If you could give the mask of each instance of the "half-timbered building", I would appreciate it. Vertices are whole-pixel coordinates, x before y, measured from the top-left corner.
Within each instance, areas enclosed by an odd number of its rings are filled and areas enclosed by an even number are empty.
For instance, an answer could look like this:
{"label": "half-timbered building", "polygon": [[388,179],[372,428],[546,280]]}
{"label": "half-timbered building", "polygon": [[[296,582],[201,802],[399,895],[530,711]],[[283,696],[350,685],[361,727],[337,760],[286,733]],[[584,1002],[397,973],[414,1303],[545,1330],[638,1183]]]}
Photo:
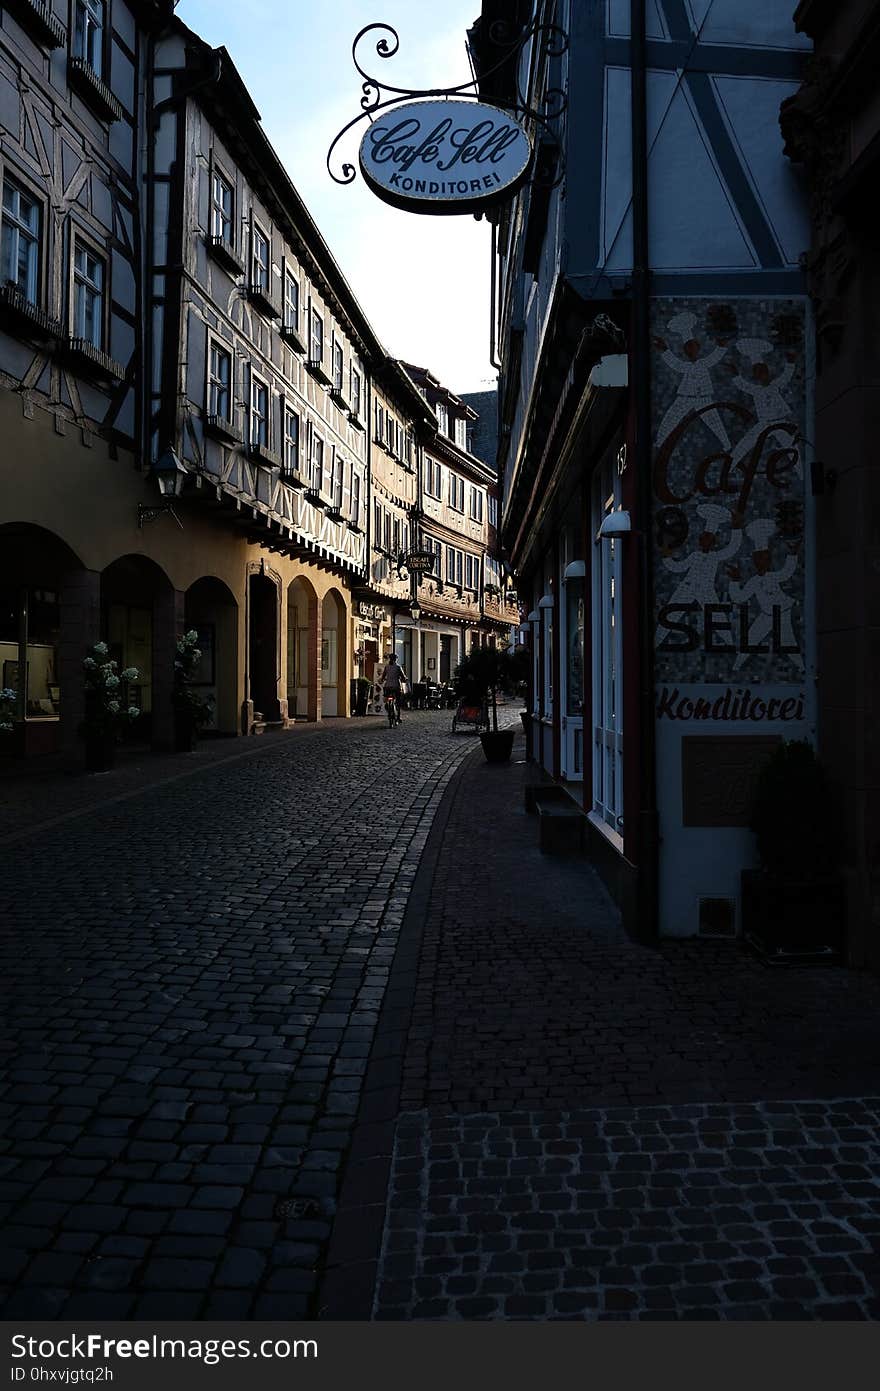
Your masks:
{"label": "half-timbered building", "polygon": [[138,686],[129,693],[158,737],[169,738],[175,614],[172,584],[144,547],[145,534],[138,529],[138,503],[151,497],[142,474],[144,421],[143,252],[139,158],[143,117],[139,104],[152,31],[166,21],[173,7],[158,0],[17,0],[0,8],[0,438],[0,654],[3,687],[16,692],[14,746],[31,753],[75,746],[82,709],[81,661],[88,644],[104,634],[115,654],[139,668]]}

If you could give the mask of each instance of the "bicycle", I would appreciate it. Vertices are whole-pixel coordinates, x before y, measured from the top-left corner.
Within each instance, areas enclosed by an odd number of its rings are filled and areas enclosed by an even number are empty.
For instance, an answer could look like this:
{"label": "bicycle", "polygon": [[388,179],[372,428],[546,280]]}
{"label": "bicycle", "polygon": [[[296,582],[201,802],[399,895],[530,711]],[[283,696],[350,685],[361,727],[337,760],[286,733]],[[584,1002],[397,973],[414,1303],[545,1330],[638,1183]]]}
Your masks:
{"label": "bicycle", "polygon": [[398,705],[398,698],[395,692],[390,690],[385,693],[385,707],[390,727],[393,727],[401,723],[401,717]]}

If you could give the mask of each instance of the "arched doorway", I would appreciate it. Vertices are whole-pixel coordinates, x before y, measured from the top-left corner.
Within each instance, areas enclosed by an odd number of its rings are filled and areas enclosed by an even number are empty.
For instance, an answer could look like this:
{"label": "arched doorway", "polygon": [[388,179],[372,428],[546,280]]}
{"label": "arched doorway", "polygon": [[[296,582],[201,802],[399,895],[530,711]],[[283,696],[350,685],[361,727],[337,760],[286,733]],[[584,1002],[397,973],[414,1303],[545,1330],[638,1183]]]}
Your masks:
{"label": "arched doorway", "polygon": [[126,737],[139,743],[149,739],[158,748],[171,744],[171,697],[175,648],[179,625],[175,591],[166,574],[154,561],[142,555],[129,554],[114,561],[103,572],[101,578],[101,634],[108,645],[110,658],[116,661],[118,670],[133,667],[139,672],[137,680],[127,685],[124,694],[125,702],[138,706],[142,713],[126,730]]}
{"label": "arched doorway", "polygon": [[322,694],[321,706],[322,716],[331,717],[348,714],[348,652],[346,610],[342,597],[334,589],[325,595],[322,605],[322,637],[320,671]]}
{"label": "arched doorway", "polygon": [[[81,661],[93,633],[79,630],[76,620],[82,617],[82,608],[75,609],[70,596],[86,572],[78,556],[55,534],[30,523],[7,523],[0,526],[0,686],[16,692],[13,712],[14,732],[3,741],[17,752],[31,753],[54,752],[59,746],[59,726],[66,701],[74,712],[73,727],[79,722],[72,682],[82,683]],[[96,628],[97,611],[90,618]]]}
{"label": "arched doorway", "polygon": [[253,709],[254,726],[277,723],[281,720],[281,708],[278,695],[279,669],[278,630],[278,586],[267,574],[251,574],[249,581],[249,696]]}
{"label": "arched doorway", "polygon": [[238,606],[232,592],[224,582],[211,575],[195,581],[185,593],[185,628],[197,630],[202,657],[191,682],[200,698],[213,701],[214,712],[212,719],[205,727],[206,732],[232,735],[236,733],[238,722]]}
{"label": "arched doorway", "polygon": [[305,577],[297,577],[289,584],[287,594],[287,683],[288,717],[313,720],[317,718],[317,626],[318,604],[315,590]]}

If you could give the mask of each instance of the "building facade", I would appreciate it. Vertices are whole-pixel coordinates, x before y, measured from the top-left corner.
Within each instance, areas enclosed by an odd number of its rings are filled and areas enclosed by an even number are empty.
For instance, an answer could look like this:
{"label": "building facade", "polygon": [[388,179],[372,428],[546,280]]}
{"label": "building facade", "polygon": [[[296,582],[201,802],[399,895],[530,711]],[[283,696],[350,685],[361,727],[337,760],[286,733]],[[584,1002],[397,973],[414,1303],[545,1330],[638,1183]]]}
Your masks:
{"label": "building facade", "polygon": [[[441,397],[451,406],[453,436],[469,413],[449,392],[421,390],[385,351],[261,128],[260,117],[225,48],[211,48],[177,18],[171,1],[83,0],[36,4],[21,2],[0,10],[0,190],[2,194],[2,284],[0,288],[0,414],[7,444],[0,459],[0,654],[3,688],[15,690],[14,735],[3,748],[82,757],[83,656],[103,638],[120,669],[137,668],[123,695],[140,709],[134,736],[159,748],[172,746],[175,643],[182,630],[196,629],[202,659],[192,681],[212,709],[211,731],[231,736],[351,713],[355,678],[370,677],[395,643],[414,677],[451,675],[468,638],[494,626],[484,612],[489,470],[441,430],[434,407]],[[421,542],[423,450],[458,479],[455,498],[434,515],[436,544],[445,547],[422,628],[411,617],[417,579],[401,562]],[[171,474],[177,494],[170,509],[156,485]]]}
{"label": "building facade", "polygon": [[816,326],[815,462],[812,482],[816,498],[816,621],[819,745],[841,812],[850,927],[849,958],[876,966],[880,960],[880,831],[878,732],[874,715],[877,685],[877,517],[878,473],[874,447],[880,410],[875,319],[880,269],[871,205],[880,151],[880,112],[877,105],[877,64],[880,51],[880,8],[875,0],[849,0],[835,4],[806,0],[794,11],[793,24],[816,48],[808,77],[781,111],[786,156],[808,180],[811,230],[805,266]]}
{"label": "building facade", "polygon": [[116,655],[133,654],[143,679],[129,697],[141,702],[148,722],[158,693],[155,736],[170,739],[173,646],[178,616],[172,587],[145,550],[137,522],[137,503],[152,500],[143,473],[145,345],[143,335],[143,215],[139,160],[144,122],[141,100],[152,34],[168,20],[171,5],[130,0],[54,0],[48,4],[6,3],[0,12],[0,181],[2,185],[2,263],[0,293],[0,425],[5,443],[0,455],[0,649],[4,687],[17,691],[15,743],[29,753],[76,746],[83,705],[81,661],[87,647],[104,633]]}
{"label": "building facade", "polygon": [[[809,238],[801,182],[782,154],[778,107],[797,90],[809,44],[779,9],[755,3],[648,4],[643,32],[630,33],[631,5],[620,0],[582,5],[560,0],[504,5],[487,0],[469,41],[485,99],[515,104],[518,83],[532,110],[546,112],[531,178],[511,203],[492,216],[498,287],[492,331],[500,353],[499,468],[503,478],[502,538],[527,608],[533,655],[531,756],[583,806],[590,852],[633,926],[645,936],[734,935],[740,928],[740,873],[755,857],[748,821],[750,792],[759,766],[779,738],[816,738],[812,497],[808,488],[813,364],[811,320],[800,259]],[[512,71],[496,42],[499,21],[535,32]]]}
{"label": "building facade", "polygon": [[450,681],[456,667],[472,645],[507,640],[511,624],[517,622],[517,604],[502,587],[497,547],[490,545],[490,498],[498,486],[495,468],[472,452],[472,432],[478,417],[475,410],[443,384],[426,368],[404,363],[405,369],[429,406],[433,427],[424,442],[420,474],[420,546],[436,556],[433,569],[426,573],[419,589],[422,614],[417,630],[409,634],[413,680]]}

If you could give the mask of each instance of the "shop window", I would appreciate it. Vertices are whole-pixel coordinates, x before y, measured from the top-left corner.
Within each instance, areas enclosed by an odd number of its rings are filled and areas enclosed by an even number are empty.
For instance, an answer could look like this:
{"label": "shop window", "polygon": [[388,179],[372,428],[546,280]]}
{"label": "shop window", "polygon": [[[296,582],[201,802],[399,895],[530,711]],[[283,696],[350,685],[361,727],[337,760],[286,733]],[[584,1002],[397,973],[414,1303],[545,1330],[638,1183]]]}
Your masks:
{"label": "shop window", "polygon": [[553,607],[541,607],[543,671],[543,696],[542,707],[544,716],[552,719],[554,712],[554,611]]}
{"label": "shop window", "polygon": [[566,714],[572,718],[583,714],[584,678],[585,606],[582,582],[571,582],[565,586],[566,600],[566,639],[567,643],[566,662],[567,689],[566,694]]}
{"label": "shop window", "polygon": [[336,629],[325,627],[323,631],[321,658],[321,683],[323,687],[336,686],[338,681],[338,634]]}
{"label": "shop window", "polygon": [[0,685],[17,693],[16,719],[25,716],[29,719],[52,718],[60,713],[58,646],[60,634],[59,596],[56,590],[37,586],[25,589],[7,588],[0,592]]}
{"label": "shop window", "polygon": [[[602,538],[594,541],[592,565],[593,768],[593,810],[614,832],[620,833],[623,822],[623,750],[622,619],[621,604],[622,553],[620,540]],[[591,529],[595,537],[607,513],[620,507],[619,477],[610,457],[593,479]]]}

